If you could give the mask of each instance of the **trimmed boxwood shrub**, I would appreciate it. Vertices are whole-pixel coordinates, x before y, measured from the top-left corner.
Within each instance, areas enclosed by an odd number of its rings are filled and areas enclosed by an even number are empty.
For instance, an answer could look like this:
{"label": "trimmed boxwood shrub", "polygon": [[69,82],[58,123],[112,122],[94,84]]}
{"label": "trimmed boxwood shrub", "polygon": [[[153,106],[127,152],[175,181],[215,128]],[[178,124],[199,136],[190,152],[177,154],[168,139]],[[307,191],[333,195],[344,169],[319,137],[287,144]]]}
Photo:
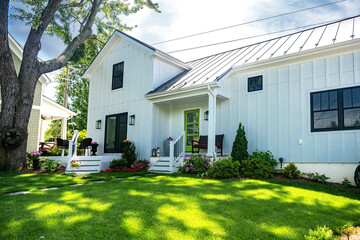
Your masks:
{"label": "trimmed boxwood shrub", "polygon": [[299,171],[294,163],[291,163],[289,164],[285,167],[283,173],[284,171],[285,176],[291,179],[295,178],[299,178],[301,172]]}
{"label": "trimmed boxwood shrub", "polygon": [[226,178],[239,177],[239,173],[240,163],[237,161],[233,161],[231,157],[227,158],[225,158],[221,160],[214,162],[213,166],[208,172],[208,176],[212,178]]}
{"label": "trimmed boxwood shrub", "polygon": [[111,169],[123,169],[127,168],[127,165],[128,163],[126,159],[122,158],[123,159],[115,159],[110,162],[109,167]]}
{"label": "trimmed boxwood shrub", "polygon": [[268,161],[263,158],[259,157],[254,157],[247,160],[243,161],[242,165],[241,174],[247,177],[257,179],[268,179],[273,177],[273,168],[269,163]]}

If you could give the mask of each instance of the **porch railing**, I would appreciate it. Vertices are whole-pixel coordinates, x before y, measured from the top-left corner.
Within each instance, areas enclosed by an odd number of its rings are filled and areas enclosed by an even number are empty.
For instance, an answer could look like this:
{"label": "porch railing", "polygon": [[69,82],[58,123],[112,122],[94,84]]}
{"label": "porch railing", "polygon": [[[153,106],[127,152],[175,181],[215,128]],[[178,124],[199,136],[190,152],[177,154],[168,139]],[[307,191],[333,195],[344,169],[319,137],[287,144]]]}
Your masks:
{"label": "porch railing", "polygon": [[183,132],[173,141],[171,141],[169,142],[170,146],[170,168],[171,172],[173,172],[174,164],[176,165],[180,159],[184,156],[185,150],[185,132]]}
{"label": "porch railing", "polygon": [[78,131],[76,130],[75,129],[73,137],[70,141],[69,139],[69,146],[67,158],[67,162],[66,171],[70,171],[71,159],[72,161],[73,156],[76,156],[77,150],[77,149]]}

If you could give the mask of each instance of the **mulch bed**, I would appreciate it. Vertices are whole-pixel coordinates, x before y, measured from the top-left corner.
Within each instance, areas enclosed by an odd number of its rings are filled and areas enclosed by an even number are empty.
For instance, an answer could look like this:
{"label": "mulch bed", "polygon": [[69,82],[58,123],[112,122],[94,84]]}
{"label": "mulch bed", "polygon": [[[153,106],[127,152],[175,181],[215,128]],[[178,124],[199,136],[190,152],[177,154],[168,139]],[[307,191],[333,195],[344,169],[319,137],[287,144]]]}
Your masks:
{"label": "mulch bed", "polygon": [[39,170],[41,169],[36,170],[32,169],[25,169],[23,170],[19,173],[28,174],[65,174],[65,171],[64,170],[60,170],[53,172],[48,172]]}

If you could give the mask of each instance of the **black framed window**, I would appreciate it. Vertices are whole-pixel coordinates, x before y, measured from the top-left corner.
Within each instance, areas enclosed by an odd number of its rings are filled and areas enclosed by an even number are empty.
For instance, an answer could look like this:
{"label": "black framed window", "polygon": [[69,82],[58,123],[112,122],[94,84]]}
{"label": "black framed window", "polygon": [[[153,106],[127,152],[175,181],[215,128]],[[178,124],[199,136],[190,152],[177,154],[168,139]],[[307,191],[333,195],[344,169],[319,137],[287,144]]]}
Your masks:
{"label": "black framed window", "polygon": [[124,62],[122,62],[113,65],[112,82],[112,90],[116,89],[121,88],[123,87],[123,83],[124,67]]}
{"label": "black framed window", "polygon": [[124,145],[123,141],[128,138],[127,137],[127,125],[128,113],[122,113],[118,114],[110,115],[106,116],[105,135],[105,145],[104,152],[107,153],[122,153]]}
{"label": "black framed window", "polygon": [[343,130],[360,129],[360,86],[358,87],[345,88],[339,89],[326,91],[316,92],[310,94],[311,100],[311,131],[326,131]]}
{"label": "black framed window", "polygon": [[263,76],[261,75],[259,76],[257,76],[248,78],[248,92],[250,92],[259,91],[263,89]]}

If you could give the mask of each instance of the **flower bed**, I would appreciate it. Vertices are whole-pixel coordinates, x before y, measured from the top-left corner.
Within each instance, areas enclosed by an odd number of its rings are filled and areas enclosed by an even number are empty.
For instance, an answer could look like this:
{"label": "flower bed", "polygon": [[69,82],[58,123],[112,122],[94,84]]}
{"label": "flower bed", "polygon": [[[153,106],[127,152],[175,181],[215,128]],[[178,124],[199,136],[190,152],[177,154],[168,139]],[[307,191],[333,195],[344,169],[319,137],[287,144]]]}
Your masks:
{"label": "flower bed", "polygon": [[111,169],[103,170],[100,172],[131,172],[142,171],[145,169],[139,168],[127,168],[123,169]]}

